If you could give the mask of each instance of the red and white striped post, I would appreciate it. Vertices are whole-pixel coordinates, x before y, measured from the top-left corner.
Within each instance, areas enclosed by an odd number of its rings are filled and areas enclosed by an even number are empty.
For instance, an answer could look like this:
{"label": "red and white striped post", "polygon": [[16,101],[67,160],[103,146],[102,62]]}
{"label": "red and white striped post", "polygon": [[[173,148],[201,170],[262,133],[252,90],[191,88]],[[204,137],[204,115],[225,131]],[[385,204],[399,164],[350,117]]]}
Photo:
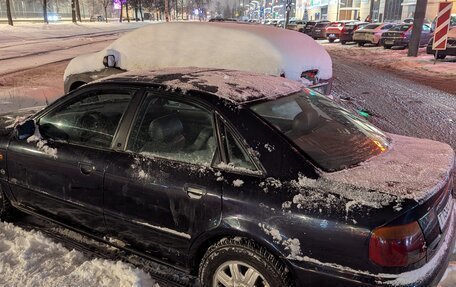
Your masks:
{"label": "red and white striped post", "polygon": [[434,39],[432,49],[436,51],[435,58],[437,59],[439,49],[440,50],[446,50],[447,40],[447,36],[449,28],[452,6],[452,2],[439,2],[439,11],[437,17],[434,34]]}

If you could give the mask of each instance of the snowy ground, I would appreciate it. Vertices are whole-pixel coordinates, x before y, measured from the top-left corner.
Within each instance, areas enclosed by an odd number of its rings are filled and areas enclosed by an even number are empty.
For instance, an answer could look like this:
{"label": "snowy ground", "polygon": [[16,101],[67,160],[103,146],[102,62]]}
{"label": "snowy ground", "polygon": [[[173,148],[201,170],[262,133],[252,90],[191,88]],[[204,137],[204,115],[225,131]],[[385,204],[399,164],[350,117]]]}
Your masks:
{"label": "snowy ground", "polygon": [[115,262],[101,259],[88,259],[79,251],[66,249],[60,244],[54,242],[39,232],[33,231],[26,231],[9,223],[0,223],[0,286],[19,287],[37,286],[46,287],[78,286],[93,287],[103,286],[110,287],[123,287],[158,286],[149,274],[130,265],[119,261]]}
{"label": "snowy ground", "polygon": [[[353,109],[366,109],[372,114],[371,120],[389,132],[421,137],[432,138],[449,143],[456,149],[456,97],[456,86],[447,86],[445,93],[425,85],[417,84],[422,78],[406,80],[376,68],[388,68],[387,62],[395,72],[401,72],[398,66],[410,66],[407,71],[412,76],[418,69],[420,77],[426,77],[427,56],[412,60],[404,58],[407,51],[385,51],[381,48],[362,48],[323,43],[333,57],[334,65],[334,95]],[[63,72],[70,58],[80,54],[96,51],[106,46],[121,33],[144,24],[88,23],[83,25],[63,24],[51,25],[31,24],[12,27],[0,26],[0,112],[10,111],[22,107],[41,105],[53,100],[63,93]],[[13,225],[0,223],[0,286],[154,286],[155,283],[148,274],[127,264],[110,260],[92,259],[77,251],[71,251],[54,242],[39,232],[27,231]],[[456,286],[456,254],[439,286],[444,287]],[[456,66],[456,62],[441,65],[446,70]],[[372,62],[377,63],[371,67],[362,65],[356,62]],[[434,81],[441,79],[436,74],[438,69],[432,72]],[[450,73],[444,80],[453,79],[455,74]],[[398,60],[402,65],[391,65]],[[411,60],[415,64],[403,64]],[[368,57],[369,61],[359,61]]]}
{"label": "snowy ground", "polygon": [[415,80],[428,82],[426,84],[435,88],[451,93],[456,94],[456,86],[454,82],[456,78],[456,57],[447,55],[446,59],[434,61],[433,55],[426,54],[426,48],[420,48],[418,57],[407,57],[408,49],[387,49],[370,45],[359,47],[353,43],[342,45],[339,42],[329,43],[326,39],[318,42],[320,42],[332,55],[337,55],[344,58],[358,61],[366,65],[382,69],[388,71],[392,71],[405,77]]}

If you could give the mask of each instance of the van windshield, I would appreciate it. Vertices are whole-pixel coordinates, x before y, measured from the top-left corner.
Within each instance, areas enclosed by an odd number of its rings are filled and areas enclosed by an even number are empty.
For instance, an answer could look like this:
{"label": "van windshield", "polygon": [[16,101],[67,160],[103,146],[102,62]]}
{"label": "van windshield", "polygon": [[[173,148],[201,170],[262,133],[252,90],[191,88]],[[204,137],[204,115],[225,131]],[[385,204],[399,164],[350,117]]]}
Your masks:
{"label": "van windshield", "polygon": [[274,100],[253,104],[250,108],[263,119],[277,129],[292,142],[319,167],[326,171],[335,171],[350,167],[388,150],[389,140],[383,132],[365,120],[358,117],[347,110],[337,105],[328,98],[313,91],[308,90]]}

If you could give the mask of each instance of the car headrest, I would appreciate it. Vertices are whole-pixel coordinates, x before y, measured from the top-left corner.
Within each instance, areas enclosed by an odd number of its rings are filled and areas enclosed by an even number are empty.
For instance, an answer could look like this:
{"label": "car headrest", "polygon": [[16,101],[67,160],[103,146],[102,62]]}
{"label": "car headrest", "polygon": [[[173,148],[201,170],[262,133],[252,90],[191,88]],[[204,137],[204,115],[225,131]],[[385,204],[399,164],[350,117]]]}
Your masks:
{"label": "car headrest", "polygon": [[156,143],[165,143],[172,144],[172,143],[180,140],[183,136],[183,124],[175,114],[171,114],[169,115],[163,116],[159,118],[155,119],[150,123],[148,133],[149,131],[149,136],[150,140]]}
{"label": "car headrest", "polygon": [[298,113],[294,118],[292,124],[292,129],[293,133],[298,134],[307,134],[309,133],[318,125],[319,121],[319,115],[317,111],[309,108],[305,111]]}

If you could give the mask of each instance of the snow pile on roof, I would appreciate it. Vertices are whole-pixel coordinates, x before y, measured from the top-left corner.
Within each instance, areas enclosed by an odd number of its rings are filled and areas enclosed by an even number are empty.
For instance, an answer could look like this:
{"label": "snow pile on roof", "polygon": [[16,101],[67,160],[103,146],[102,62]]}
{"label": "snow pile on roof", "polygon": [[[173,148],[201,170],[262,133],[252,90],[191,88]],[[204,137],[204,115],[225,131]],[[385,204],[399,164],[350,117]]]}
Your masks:
{"label": "snow pile on roof", "polygon": [[145,71],[129,72],[111,76],[100,81],[106,81],[124,79],[132,80],[140,82],[149,82],[163,85],[173,90],[178,89],[184,92],[191,90],[201,91],[211,93],[223,98],[236,102],[243,102],[263,98],[267,98],[272,99],[293,93],[301,91],[304,87],[301,83],[283,78],[246,72],[219,69],[199,68],[187,67],[189,68],[168,68],[149,72]]}
{"label": "snow pile on roof", "polygon": [[60,245],[53,242],[38,232],[28,232],[11,224],[5,223],[0,223],[0,286],[39,286],[43,287],[60,286],[109,287],[125,287],[158,286],[145,272],[124,263],[98,259],[88,260],[79,252],[74,250],[70,251]]}
{"label": "snow pile on roof", "polygon": [[420,202],[425,201],[441,189],[448,180],[454,166],[455,157],[453,149],[448,145],[440,142],[424,139],[420,139],[396,135],[390,135],[393,140],[393,143],[389,151],[363,163],[360,166],[332,173],[324,173],[322,178],[352,185],[370,190],[378,191],[384,193],[404,199],[410,199]]}
{"label": "snow pile on roof", "polygon": [[103,50],[97,53],[79,56],[72,60],[65,71],[64,79],[72,74],[104,69],[103,62],[103,57],[107,55],[114,55],[117,60],[116,67],[127,70],[147,70],[168,67],[196,67],[219,68],[249,71],[279,76],[284,73],[287,78],[300,81],[302,72],[312,69],[319,69],[317,76],[321,79],[328,79],[332,77],[332,64],[331,59],[325,49],[305,34],[267,26],[223,23],[167,23],[147,26],[136,30],[122,37]]}

